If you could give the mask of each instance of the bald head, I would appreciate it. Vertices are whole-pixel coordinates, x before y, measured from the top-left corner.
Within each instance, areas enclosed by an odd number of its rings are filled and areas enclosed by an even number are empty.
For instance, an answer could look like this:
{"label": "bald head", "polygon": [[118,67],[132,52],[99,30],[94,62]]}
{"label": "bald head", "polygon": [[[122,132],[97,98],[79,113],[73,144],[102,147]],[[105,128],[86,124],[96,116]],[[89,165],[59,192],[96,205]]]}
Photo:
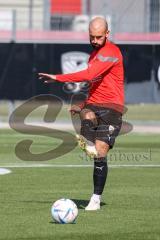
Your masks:
{"label": "bald head", "polygon": [[107,22],[104,18],[100,17],[97,17],[93,19],[90,21],[89,28],[89,30],[93,30],[91,29],[95,30],[99,30],[100,29],[104,31],[108,31],[108,26]]}
{"label": "bald head", "polygon": [[93,47],[93,48],[98,49],[104,46],[106,42],[106,38],[108,37],[109,30],[108,32],[108,25],[105,19],[101,17],[97,17],[92,20],[91,21],[89,25],[89,30],[90,42]]}

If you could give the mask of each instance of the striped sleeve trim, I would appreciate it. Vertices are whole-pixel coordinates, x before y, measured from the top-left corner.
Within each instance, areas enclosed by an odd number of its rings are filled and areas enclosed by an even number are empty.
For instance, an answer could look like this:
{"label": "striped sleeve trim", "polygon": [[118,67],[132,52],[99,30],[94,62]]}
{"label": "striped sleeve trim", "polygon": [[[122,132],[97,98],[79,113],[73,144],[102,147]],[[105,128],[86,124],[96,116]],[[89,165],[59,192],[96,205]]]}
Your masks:
{"label": "striped sleeve trim", "polygon": [[118,61],[118,58],[117,57],[113,57],[109,56],[105,57],[100,54],[98,54],[97,59],[101,61],[102,62],[113,62],[113,63]]}

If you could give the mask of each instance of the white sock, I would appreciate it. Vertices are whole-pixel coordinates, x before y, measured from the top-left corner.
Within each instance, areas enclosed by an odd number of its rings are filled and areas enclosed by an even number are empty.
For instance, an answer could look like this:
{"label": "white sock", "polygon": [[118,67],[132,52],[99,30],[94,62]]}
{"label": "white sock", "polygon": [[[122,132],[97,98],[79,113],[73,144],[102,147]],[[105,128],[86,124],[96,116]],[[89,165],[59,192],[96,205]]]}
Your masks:
{"label": "white sock", "polygon": [[91,198],[96,201],[100,201],[101,199],[101,195],[93,194]]}

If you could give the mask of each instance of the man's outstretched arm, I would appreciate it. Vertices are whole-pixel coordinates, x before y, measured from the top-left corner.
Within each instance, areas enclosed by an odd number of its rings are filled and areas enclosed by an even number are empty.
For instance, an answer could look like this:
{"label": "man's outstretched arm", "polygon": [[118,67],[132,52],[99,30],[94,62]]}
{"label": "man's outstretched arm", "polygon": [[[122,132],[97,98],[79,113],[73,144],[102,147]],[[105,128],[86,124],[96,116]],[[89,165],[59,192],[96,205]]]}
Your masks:
{"label": "man's outstretched arm", "polygon": [[89,65],[87,69],[74,73],[66,74],[50,75],[52,74],[39,73],[39,78],[45,81],[44,82],[44,83],[48,83],[53,82],[56,80],[62,82],[76,82],[89,81],[98,80],[99,77],[110,68],[118,61],[118,58],[114,57],[109,57],[111,56],[106,57],[99,55],[94,63],[91,64],[93,65]]}

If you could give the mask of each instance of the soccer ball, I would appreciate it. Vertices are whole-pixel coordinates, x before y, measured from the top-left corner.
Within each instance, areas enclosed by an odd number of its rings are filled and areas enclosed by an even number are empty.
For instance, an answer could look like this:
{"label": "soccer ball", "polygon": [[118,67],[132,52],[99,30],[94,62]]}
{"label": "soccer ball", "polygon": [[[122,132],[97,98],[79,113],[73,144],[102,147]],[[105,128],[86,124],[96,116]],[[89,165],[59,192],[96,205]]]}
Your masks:
{"label": "soccer ball", "polygon": [[78,209],[76,205],[72,200],[68,199],[62,198],[53,203],[52,207],[51,208],[51,213],[52,217],[56,222],[64,224],[67,223],[73,223],[75,220],[78,214]]}

